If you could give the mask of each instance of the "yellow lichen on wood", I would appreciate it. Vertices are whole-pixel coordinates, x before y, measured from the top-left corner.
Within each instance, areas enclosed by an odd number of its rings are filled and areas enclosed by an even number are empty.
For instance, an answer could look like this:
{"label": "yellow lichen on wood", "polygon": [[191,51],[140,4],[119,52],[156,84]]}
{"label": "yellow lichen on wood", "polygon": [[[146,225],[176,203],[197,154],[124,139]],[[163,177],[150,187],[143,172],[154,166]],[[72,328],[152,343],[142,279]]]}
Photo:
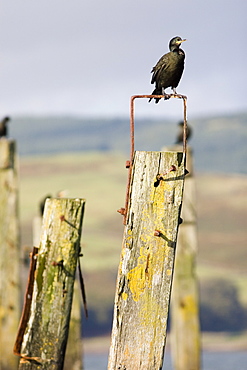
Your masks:
{"label": "yellow lichen on wood", "polygon": [[140,255],[140,257],[138,257],[138,262],[137,266],[128,272],[127,277],[128,282],[131,293],[134,301],[139,301],[140,297],[140,295],[144,292],[146,284],[145,267],[147,262],[146,261],[146,255],[142,255],[143,251],[143,248],[141,248]]}
{"label": "yellow lichen on wood", "polygon": [[[181,207],[184,175],[184,158],[182,153],[136,152],[133,166],[129,206],[123,242],[123,247],[119,269],[116,295],[112,337],[108,369],[122,368],[141,369],[157,369],[161,366],[166,335],[166,328],[174,261],[178,222]],[[172,166],[175,170],[169,171]],[[163,178],[157,182],[157,178]]]}

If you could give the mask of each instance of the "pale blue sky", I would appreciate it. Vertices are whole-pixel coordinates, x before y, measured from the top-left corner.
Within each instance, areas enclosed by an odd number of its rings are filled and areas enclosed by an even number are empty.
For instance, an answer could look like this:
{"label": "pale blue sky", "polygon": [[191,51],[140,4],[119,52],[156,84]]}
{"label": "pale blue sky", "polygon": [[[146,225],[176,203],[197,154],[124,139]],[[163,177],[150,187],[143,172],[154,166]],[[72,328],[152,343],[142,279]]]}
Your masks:
{"label": "pale blue sky", "polygon": [[[242,0],[202,0],[173,1],[157,0],[153,2],[149,0],[41,0],[1,0],[0,11],[0,51],[1,65],[0,72],[1,90],[0,97],[1,115],[40,114],[59,114],[125,116],[129,114],[129,99],[132,94],[150,94],[154,87],[150,83],[150,71],[161,55],[167,52],[169,40],[177,35],[188,40],[182,45],[186,55],[185,71],[177,91],[188,96],[188,115],[193,116],[221,113],[229,113],[247,110],[245,93],[246,83],[246,44],[247,28],[246,24],[247,2]],[[157,105],[148,104],[146,100],[137,102],[136,108],[137,114],[153,116],[176,115],[181,113],[182,103],[177,101],[161,102]]]}

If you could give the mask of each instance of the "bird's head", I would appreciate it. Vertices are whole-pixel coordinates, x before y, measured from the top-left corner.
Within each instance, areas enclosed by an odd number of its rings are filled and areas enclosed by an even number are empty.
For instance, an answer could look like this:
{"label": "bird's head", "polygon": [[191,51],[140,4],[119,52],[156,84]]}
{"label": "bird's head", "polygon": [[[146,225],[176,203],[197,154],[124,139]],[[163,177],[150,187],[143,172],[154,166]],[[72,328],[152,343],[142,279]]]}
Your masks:
{"label": "bird's head", "polygon": [[182,42],[186,41],[186,39],[182,39],[181,37],[177,36],[173,38],[172,38],[169,43],[169,47],[170,51],[173,51],[179,48]]}
{"label": "bird's head", "polygon": [[10,121],[10,117],[9,116],[5,116],[3,119],[4,122],[6,122]]}

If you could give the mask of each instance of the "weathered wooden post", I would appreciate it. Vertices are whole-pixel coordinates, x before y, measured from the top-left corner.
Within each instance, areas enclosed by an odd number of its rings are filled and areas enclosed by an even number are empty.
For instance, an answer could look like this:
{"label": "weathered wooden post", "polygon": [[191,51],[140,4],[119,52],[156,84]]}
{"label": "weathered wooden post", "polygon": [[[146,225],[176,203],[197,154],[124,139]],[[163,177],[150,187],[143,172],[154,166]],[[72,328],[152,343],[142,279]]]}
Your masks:
{"label": "weathered wooden post", "polygon": [[[70,199],[63,198],[59,199],[47,199],[45,209],[42,227],[40,243],[37,258],[37,264],[35,274],[32,300],[29,317],[23,339],[21,348],[15,348],[15,352],[19,352],[21,358],[19,366],[19,369],[47,369],[58,370],[63,369],[65,353],[68,335],[73,293],[75,274],[80,248],[80,240],[85,201],[82,199]],[[22,335],[19,331],[18,335]]]}
{"label": "weathered wooden post", "polygon": [[[193,161],[191,148],[187,148],[187,168],[189,172],[185,179],[183,204],[182,211],[182,216],[183,222],[179,228],[173,286],[171,304],[171,344],[172,356],[175,370],[200,370],[200,364],[201,341],[200,334],[199,311],[198,284],[195,269],[196,265],[197,243],[196,214],[195,185],[193,174]],[[173,150],[178,150],[182,147],[174,147]]]}
{"label": "weathered wooden post", "polygon": [[161,369],[163,361],[163,356],[166,339],[167,320],[173,272],[178,227],[180,218],[185,170],[185,154],[168,152],[135,152],[129,194],[129,205],[124,232],[122,252],[117,281],[111,344],[108,366],[109,370],[123,369],[122,370]]}
{"label": "weathered wooden post", "polygon": [[[81,333],[81,300],[79,288],[79,284],[77,280],[75,280],[74,285],[74,290],[70,321],[69,332],[64,365],[64,370],[82,370],[83,366],[82,348]],[[42,223],[42,215],[36,215],[33,220],[33,245],[35,246],[39,245],[41,233]]]}
{"label": "weathered wooden post", "polygon": [[19,235],[18,204],[18,167],[16,151],[16,145],[15,141],[2,138],[0,140],[0,369],[3,370],[15,369],[17,365],[17,359],[13,354],[13,345],[18,325],[20,314],[20,279],[19,270],[20,258]]}

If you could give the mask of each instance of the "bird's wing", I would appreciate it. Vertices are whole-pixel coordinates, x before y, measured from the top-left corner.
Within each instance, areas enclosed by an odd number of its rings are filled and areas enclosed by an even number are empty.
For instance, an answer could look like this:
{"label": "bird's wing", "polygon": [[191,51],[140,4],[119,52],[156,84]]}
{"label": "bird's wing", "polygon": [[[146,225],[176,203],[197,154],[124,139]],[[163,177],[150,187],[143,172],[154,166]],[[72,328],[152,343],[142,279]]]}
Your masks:
{"label": "bird's wing", "polygon": [[152,73],[153,73],[151,81],[151,85],[152,84],[158,80],[159,80],[159,77],[163,70],[166,69],[169,62],[169,58],[168,58],[167,54],[166,54],[162,56],[157,63],[153,68],[151,72]]}

